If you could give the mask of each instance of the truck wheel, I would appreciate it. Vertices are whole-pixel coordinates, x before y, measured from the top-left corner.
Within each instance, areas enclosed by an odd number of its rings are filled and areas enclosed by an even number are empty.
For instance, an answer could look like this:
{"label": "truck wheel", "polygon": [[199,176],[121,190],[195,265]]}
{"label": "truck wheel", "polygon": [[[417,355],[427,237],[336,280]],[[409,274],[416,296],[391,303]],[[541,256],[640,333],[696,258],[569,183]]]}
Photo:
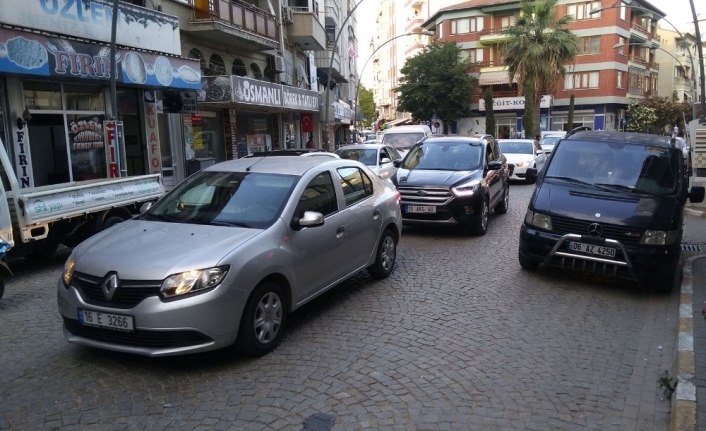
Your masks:
{"label": "truck wheel", "polygon": [[520,265],[523,269],[528,270],[535,270],[539,267],[540,263],[540,262],[529,259],[525,257],[520,253],[518,253],[518,257]]}
{"label": "truck wheel", "polygon": [[102,230],[105,230],[117,224],[121,223],[126,220],[122,218],[117,216],[113,216],[109,217],[104,221]]}
{"label": "truck wheel", "polygon": [[36,241],[32,244],[33,250],[28,256],[29,258],[37,260],[44,260],[49,258],[53,256],[56,252],[60,243],[60,241],[50,235],[43,240]]}
{"label": "truck wheel", "polygon": [[284,331],[287,315],[287,307],[283,289],[275,282],[266,282],[261,284],[252,292],[244,308],[236,344],[237,350],[249,356],[263,356],[275,348],[279,341]]}

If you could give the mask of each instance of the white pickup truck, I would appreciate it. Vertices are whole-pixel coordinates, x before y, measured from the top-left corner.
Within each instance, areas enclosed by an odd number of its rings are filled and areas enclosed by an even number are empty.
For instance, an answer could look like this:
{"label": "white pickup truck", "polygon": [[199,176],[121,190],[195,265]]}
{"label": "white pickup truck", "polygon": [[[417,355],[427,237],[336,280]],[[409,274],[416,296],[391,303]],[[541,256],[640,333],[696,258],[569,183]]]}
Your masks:
{"label": "white pickup truck", "polygon": [[[0,138],[0,235],[0,239],[9,245],[8,259],[25,256],[31,258],[46,258],[54,254],[60,244],[72,247],[94,234],[132,217],[139,212],[141,203],[156,200],[164,194],[164,188],[161,182],[161,175],[157,174],[66,183],[32,188],[20,188],[18,181],[3,143]],[[0,261],[0,272],[11,273],[6,261]],[[0,298],[5,289],[0,278]]]}

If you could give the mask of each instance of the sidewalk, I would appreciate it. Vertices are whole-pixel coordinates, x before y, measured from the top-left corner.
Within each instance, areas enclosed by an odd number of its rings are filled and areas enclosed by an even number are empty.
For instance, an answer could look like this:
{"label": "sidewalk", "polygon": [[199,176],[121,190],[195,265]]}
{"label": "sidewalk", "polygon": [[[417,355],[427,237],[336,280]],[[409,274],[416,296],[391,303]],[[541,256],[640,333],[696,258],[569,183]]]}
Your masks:
{"label": "sidewalk", "polygon": [[706,205],[693,205],[685,209],[685,222],[682,243],[685,248],[683,252],[683,269],[680,296],[678,344],[673,373],[679,380],[676,392],[672,397],[672,410],[671,431],[706,431],[706,321],[700,312],[706,299]]}

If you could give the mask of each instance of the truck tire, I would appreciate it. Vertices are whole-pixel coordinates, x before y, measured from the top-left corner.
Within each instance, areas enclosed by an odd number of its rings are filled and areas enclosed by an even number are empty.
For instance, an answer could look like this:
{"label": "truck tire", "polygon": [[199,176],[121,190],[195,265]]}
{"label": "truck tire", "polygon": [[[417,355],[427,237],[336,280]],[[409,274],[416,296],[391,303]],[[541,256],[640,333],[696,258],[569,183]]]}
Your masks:
{"label": "truck tire", "polygon": [[107,218],[106,218],[103,224],[102,230],[105,230],[117,224],[121,223],[126,220],[118,216],[111,216]]}
{"label": "truck tire", "polygon": [[56,252],[60,244],[60,240],[50,234],[46,239],[42,240],[36,241],[32,244],[33,250],[27,257],[31,259],[38,260],[45,260],[51,258]]}

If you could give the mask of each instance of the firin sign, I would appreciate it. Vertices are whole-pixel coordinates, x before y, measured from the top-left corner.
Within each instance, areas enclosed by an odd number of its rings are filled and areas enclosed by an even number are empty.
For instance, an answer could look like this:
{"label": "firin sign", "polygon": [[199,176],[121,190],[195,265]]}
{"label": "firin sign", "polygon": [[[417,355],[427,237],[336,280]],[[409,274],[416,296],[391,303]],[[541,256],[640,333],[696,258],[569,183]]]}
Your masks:
{"label": "firin sign", "polygon": [[111,120],[111,121],[104,121],[104,134],[106,145],[106,154],[108,170],[108,178],[116,178],[120,177],[120,168],[118,147],[123,134],[123,123],[121,122]]}

